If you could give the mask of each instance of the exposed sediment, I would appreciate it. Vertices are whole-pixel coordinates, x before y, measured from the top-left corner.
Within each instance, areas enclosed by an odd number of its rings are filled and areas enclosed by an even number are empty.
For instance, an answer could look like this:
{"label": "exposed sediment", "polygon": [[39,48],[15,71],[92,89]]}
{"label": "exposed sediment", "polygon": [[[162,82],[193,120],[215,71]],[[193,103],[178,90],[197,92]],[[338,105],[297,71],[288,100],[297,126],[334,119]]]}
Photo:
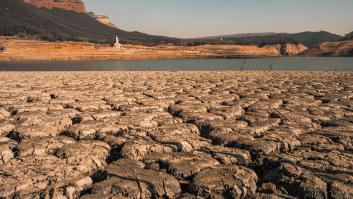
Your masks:
{"label": "exposed sediment", "polygon": [[248,57],[266,57],[293,56],[307,49],[305,46],[292,44],[282,45],[268,45],[260,47],[255,45],[241,46],[243,45],[214,45],[192,46],[177,46],[171,45],[153,46],[131,45],[125,45],[121,48],[115,48],[108,45],[100,45],[82,42],[49,42],[7,37],[0,37],[0,46],[3,46],[3,50],[0,49],[0,61],[56,61],[79,60],[100,60],[153,59],[195,58],[225,58]]}
{"label": "exposed sediment", "polygon": [[353,55],[353,40],[345,40],[347,41],[331,42],[325,42],[314,48],[306,50],[300,53],[300,55],[305,56],[313,56],[332,57],[352,57]]}
{"label": "exposed sediment", "polygon": [[349,199],[353,197],[353,73],[287,72],[126,72],[25,73],[0,73],[0,198],[182,198],[320,198]]}

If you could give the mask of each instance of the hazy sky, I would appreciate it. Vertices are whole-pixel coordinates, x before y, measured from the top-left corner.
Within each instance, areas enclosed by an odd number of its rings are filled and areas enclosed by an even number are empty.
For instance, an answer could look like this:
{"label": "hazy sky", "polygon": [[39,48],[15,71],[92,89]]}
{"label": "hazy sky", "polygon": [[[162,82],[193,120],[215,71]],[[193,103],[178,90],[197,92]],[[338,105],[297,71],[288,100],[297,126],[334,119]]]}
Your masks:
{"label": "hazy sky", "polygon": [[265,32],[297,32],[309,30],[314,31],[324,30],[340,34],[345,34],[353,31],[353,0],[83,0],[87,6],[87,10],[93,11],[97,14],[103,14],[109,16],[113,22],[119,28],[130,31],[135,30],[151,34],[181,37],[192,37],[218,35],[240,33]]}

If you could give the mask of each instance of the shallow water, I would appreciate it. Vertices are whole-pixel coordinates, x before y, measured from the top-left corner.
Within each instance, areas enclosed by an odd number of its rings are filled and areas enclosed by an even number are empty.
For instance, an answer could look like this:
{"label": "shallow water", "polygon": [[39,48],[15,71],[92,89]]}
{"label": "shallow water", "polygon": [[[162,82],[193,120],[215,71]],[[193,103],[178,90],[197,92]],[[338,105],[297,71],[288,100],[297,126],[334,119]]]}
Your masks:
{"label": "shallow water", "polygon": [[343,58],[337,57],[286,57],[282,58],[268,58],[246,59],[187,59],[165,60],[150,60],[128,61],[90,61],[68,62],[29,62],[7,63],[0,63],[0,70],[3,71],[192,71],[241,70],[242,67],[244,70],[271,71],[353,71],[353,57],[347,57]]}

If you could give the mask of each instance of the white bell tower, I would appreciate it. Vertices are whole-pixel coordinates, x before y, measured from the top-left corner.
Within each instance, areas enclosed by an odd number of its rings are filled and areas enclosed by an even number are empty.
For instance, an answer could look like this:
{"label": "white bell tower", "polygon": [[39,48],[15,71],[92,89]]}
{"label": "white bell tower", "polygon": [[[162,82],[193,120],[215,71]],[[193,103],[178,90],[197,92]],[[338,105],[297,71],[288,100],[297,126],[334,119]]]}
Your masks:
{"label": "white bell tower", "polygon": [[122,45],[121,44],[119,40],[119,38],[116,34],[116,39],[114,45],[115,48],[121,48]]}

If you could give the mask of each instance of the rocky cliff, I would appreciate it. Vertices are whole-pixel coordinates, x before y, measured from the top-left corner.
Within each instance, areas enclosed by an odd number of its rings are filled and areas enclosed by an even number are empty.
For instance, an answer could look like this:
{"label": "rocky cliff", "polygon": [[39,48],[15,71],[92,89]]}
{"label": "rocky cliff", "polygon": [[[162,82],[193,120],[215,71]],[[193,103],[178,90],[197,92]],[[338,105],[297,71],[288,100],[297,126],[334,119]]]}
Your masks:
{"label": "rocky cliff", "polygon": [[284,44],[286,45],[282,45],[281,54],[287,56],[294,56],[299,54],[308,49],[305,45],[301,44]]}
{"label": "rocky cliff", "polygon": [[115,27],[115,26],[111,21],[109,17],[104,15],[97,15],[93,12],[88,12],[87,14],[94,18],[101,23],[111,27]]}
{"label": "rocky cliff", "polygon": [[[276,44],[272,45],[266,45],[262,47],[253,48],[251,49],[262,50],[266,49],[266,51],[265,52],[261,52],[268,56],[295,56],[307,50],[308,49],[305,45],[301,44]],[[249,51],[249,53],[254,53],[254,51],[250,49],[248,49]]]}
{"label": "rocky cliff", "polygon": [[353,55],[353,40],[346,40],[348,41],[332,42],[325,42],[321,44],[317,47],[315,48],[309,49],[301,53],[300,55],[305,56],[323,56],[330,57],[328,56],[341,57],[352,57]]}
{"label": "rocky cliff", "polygon": [[22,0],[26,3],[32,4],[34,6],[40,8],[46,8],[50,9],[57,8],[67,10],[69,10],[82,13],[85,12],[86,12],[84,3],[80,0]]}

